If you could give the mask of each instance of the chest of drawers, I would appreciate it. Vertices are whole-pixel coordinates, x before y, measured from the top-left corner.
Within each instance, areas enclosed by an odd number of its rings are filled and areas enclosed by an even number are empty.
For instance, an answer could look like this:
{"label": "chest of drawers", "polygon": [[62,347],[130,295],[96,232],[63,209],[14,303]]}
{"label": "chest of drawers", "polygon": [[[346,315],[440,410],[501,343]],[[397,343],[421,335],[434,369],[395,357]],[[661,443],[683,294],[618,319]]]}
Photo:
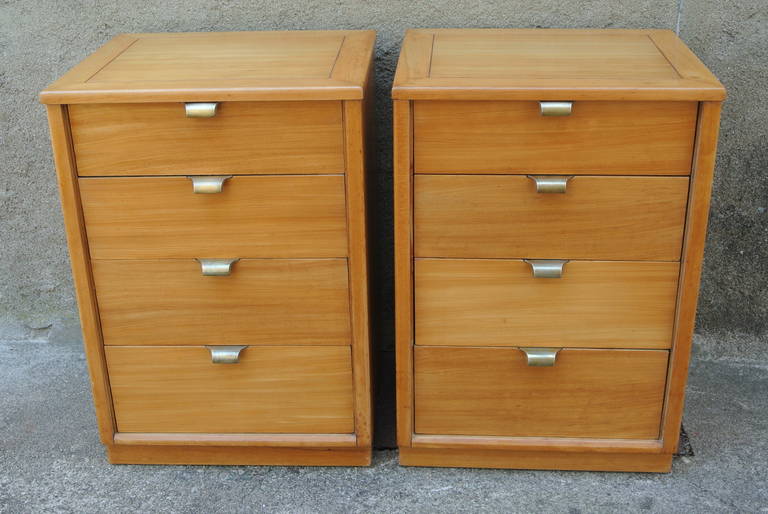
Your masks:
{"label": "chest of drawers", "polygon": [[678,440],[704,244],[723,87],[672,32],[659,30],[423,30],[408,31],[403,45],[394,84],[395,217],[398,440],[402,465],[597,470],[668,471]]}
{"label": "chest of drawers", "polygon": [[369,465],[372,433],[365,204],[365,138],[374,36],[373,31],[308,31],[163,34],[127,34],[116,37],[40,94],[47,107],[75,283],[101,439],[112,463],[341,465]]}

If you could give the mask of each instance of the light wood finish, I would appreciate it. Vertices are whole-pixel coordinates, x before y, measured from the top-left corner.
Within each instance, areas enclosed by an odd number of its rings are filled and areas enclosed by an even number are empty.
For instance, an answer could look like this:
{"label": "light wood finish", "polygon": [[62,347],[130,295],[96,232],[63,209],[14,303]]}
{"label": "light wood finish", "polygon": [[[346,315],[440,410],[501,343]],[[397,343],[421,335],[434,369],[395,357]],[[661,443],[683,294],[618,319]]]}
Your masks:
{"label": "light wood finish", "polygon": [[96,260],[92,263],[105,345],[204,345],[208,344],[251,345],[287,344],[292,345],[350,345],[350,321],[347,265],[344,259],[302,260],[267,259],[263,260],[242,259],[234,264],[230,276],[202,276],[200,262],[189,260]]}
{"label": "light wood finish", "polygon": [[417,29],[407,31],[393,85],[393,98],[400,100],[436,100],[455,99],[478,100],[695,100],[722,100],[725,96],[724,88],[673,32],[667,30],[479,29]]}
{"label": "light wood finish", "polygon": [[[302,31],[152,34],[125,34],[114,38],[39,95],[48,110],[101,438],[113,463],[172,464],[370,465],[372,437],[370,350],[369,346],[365,180],[366,138],[364,116],[371,108],[374,31]],[[205,345],[244,345],[241,364],[213,364]],[[191,179],[201,175],[229,176],[218,194],[194,194]],[[201,259],[235,259],[229,276],[202,276]],[[218,102],[213,118],[186,118],[185,102]]]}
{"label": "light wood finish", "polygon": [[233,446],[250,447],[257,446],[275,448],[280,447],[309,448],[335,448],[356,447],[357,443],[355,434],[318,434],[304,433],[290,434],[286,433],[270,434],[227,434],[217,433],[213,434],[197,433],[129,433],[121,432],[115,434],[114,443],[124,445],[148,445],[171,446],[182,444],[193,446]]}
{"label": "light wood finish", "polygon": [[169,446],[143,445],[109,445],[107,449],[108,461],[113,464],[191,465],[251,465],[280,466],[369,466],[371,462],[371,451],[367,448],[282,448],[231,446],[201,446],[191,445]]}
{"label": "light wood finish", "polygon": [[565,264],[562,279],[533,278],[530,264],[520,260],[417,259],[415,263],[415,340],[417,345],[440,345],[624,348],[671,348],[679,264],[660,262],[572,261]]}
{"label": "light wood finish", "polygon": [[91,271],[87,237],[84,225],[75,164],[71,146],[67,108],[63,106],[46,106],[54,161],[56,167],[63,217],[69,252],[74,286],[79,309],[80,321],[96,413],[100,439],[103,444],[112,444],[115,424],[106,363],[101,348],[101,327]]}
{"label": "light wood finish", "polygon": [[568,180],[565,194],[537,193],[534,181],[523,175],[494,176],[480,175],[416,175],[414,179],[415,197],[415,256],[431,257],[650,260],[678,261],[680,257],[688,191],[688,177],[574,177]]}
{"label": "light wood finish", "polygon": [[626,453],[663,453],[663,447],[659,439],[600,439],[596,438],[540,437],[477,436],[467,435],[438,435],[414,434],[412,438],[412,447],[417,448],[474,449],[508,450],[523,451],[556,452],[587,453],[610,453],[618,451]]}
{"label": "light wood finish", "polygon": [[345,257],[348,251],[344,176],[236,176],[226,180],[221,193],[207,194],[193,194],[191,179],[183,177],[80,178],[79,183],[91,257],[97,259],[236,258],[258,258]]}
{"label": "light wood finish", "polygon": [[672,453],[677,447],[683,412],[685,390],[692,343],[705,244],[720,121],[721,104],[716,102],[702,102],[700,106],[698,134],[694,158],[694,166],[685,233],[681,275],[679,283],[678,301],[666,397],[664,422],[662,433],[665,451]]}
{"label": "light wood finish", "polygon": [[344,169],[342,113],[341,102],[322,102],[224,102],[219,105],[216,115],[211,118],[186,118],[183,103],[120,104],[70,105],[70,116],[79,176],[142,175],[173,175],[342,173]]}
{"label": "light wood finish", "polygon": [[570,453],[523,451],[512,451],[477,449],[468,450],[463,449],[404,448],[400,447],[400,465],[410,466],[439,467],[529,469],[546,469],[596,471],[653,472],[667,473],[671,470],[672,454],[604,453]]}
{"label": "light wood finish", "polygon": [[538,101],[499,102],[453,101],[416,101],[414,105],[414,165],[416,173],[495,173],[622,174],[690,175],[697,109],[697,102],[617,102],[595,101],[574,102],[572,115],[555,117],[541,116]]}
{"label": "light wood finish", "polygon": [[412,119],[410,102],[395,100],[393,104],[394,157],[394,193],[395,285],[396,372],[397,432],[397,441],[400,448],[410,446],[413,420],[412,356],[414,329],[413,304],[413,197],[412,152]]}
{"label": "light wood finish", "polygon": [[[721,101],[726,97],[723,86],[672,32],[659,30],[421,29],[406,32],[394,83],[394,139],[398,442],[402,465],[668,472],[678,440],[704,244]],[[578,355],[622,355],[603,363],[560,375],[574,381],[553,395],[557,380],[533,381],[530,377],[554,375]],[[534,279],[530,267],[519,259],[556,259],[566,261],[563,279]],[[524,367],[521,347],[561,347],[554,367]],[[538,194],[528,175],[570,175],[565,194]],[[541,117],[539,101],[572,101],[570,116]],[[505,365],[500,355],[514,355],[517,365]],[[420,376],[421,356],[431,369]]]}
{"label": "light wood finish", "polygon": [[118,432],[215,433],[350,433],[354,431],[351,356],[348,347],[249,347],[241,351],[239,362],[235,364],[213,364],[207,347],[106,347],[106,356],[110,377]]}
{"label": "light wood finish", "polygon": [[369,311],[368,266],[365,199],[366,175],[364,144],[366,137],[366,106],[360,101],[344,101],[344,109],[347,135],[345,139],[347,165],[346,184],[349,227],[349,254],[348,263],[350,276],[349,287],[351,310],[351,322],[352,340],[358,342],[352,348],[355,388],[356,415],[355,422],[359,446],[371,448],[373,436],[373,399],[372,395]]}
{"label": "light wood finish", "polygon": [[39,98],[44,103],[190,102],[241,100],[338,100],[363,98],[368,64],[371,60],[375,37],[375,31],[346,31],[300,31],[140,34],[122,34],[115,37],[41,93]]}
{"label": "light wood finish", "polygon": [[568,437],[622,439],[653,439],[659,436],[668,355],[666,351],[600,350],[561,350],[553,367],[527,366],[524,352],[514,348],[434,348],[416,347],[414,351],[415,399],[415,434],[484,435],[522,437]]}

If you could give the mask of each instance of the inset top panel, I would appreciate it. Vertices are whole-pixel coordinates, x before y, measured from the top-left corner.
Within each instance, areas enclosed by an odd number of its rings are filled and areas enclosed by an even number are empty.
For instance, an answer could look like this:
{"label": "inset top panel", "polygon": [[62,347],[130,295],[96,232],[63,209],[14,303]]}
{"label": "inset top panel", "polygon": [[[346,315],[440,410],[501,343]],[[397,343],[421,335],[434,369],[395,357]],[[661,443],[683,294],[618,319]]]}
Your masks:
{"label": "inset top panel", "polygon": [[393,87],[393,97],[397,99],[506,99],[549,100],[615,99],[720,100],[724,98],[725,89],[674,33],[664,30],[487,29],[421,29],[407,31]]}
{"label": "inset top panel", "polygon": [[287,31],[283,32],[251,32],[124,34],[114,38],[41,93],[42,103],[68,103],[190,101],[321,99],[362,99],[375,37],[374,31]]}

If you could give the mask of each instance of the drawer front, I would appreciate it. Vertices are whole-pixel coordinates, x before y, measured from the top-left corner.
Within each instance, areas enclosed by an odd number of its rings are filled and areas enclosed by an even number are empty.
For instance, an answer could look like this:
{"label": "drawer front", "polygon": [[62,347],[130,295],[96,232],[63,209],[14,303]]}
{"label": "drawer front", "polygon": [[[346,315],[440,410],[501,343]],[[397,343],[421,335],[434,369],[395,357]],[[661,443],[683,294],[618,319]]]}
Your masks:
{"label": "drawer front", "polygon": [[349,347],[306,347],[291,348],[269,347],[247,347],[241,351],[239,362],[232,364],[212,363],[211,353],[206,347],[109,347],[105,350],[118,431],[124,432],[223,433],[350,433],[354,431],[351,356]]}
{"label": "drawer front", "polygon": [[105,345],[276,345],[350,345],[348,274],[346,259],[306,260],[241,260],[233,264],[230,276],[203,276],[199,261],[184,260],[92,260],[93,274]]}
{"label": "drawer front", "polygon": [[414,179],[414,251],[416,256],[431,257],[587,259],[630,260],[664,260],[675,261],[680,259],[689,181],[687,177],[574,177],[567,181],[565,194],[537,193],[535,181],[523,175],[495,176],[459,176],[417,175]]}
{"label": "drawer front", "polygon": [[541,116],[538,101],[417,101],[414,105],[414,168],[417,173],[499,173],[518,172],[610,174],[690,174],[698,104],[694,102],[610,102],[592,101],[574,102],[570,116]]}
{"label": "drawer front", "polygon": [[615,350],[560,350],[553,367],[528,366],[524,352],[514,348],[430,348],[418,347],[414,349],[415,383],[415,432],[423,434],[606,438],[617,439],[629,438],[656,439],[659,435],[668,357],[667,351]]}
{"label": "drawer front", "polygon": [[281,173],[340,173],[344,172],[342,112],[340,101],[314,102],[221,102],[214,117],[206,118],[186,118],[184,103],[108,104],[71,105],[68,109],[78,173],[82,176]]}
{"label": "drawer front", "polygon": [[223,258],[248,257],[343,257],[347,255],[347,240],[344,177],[338,176],[238,176],[226,179],[220,193],[194,194],[192,179],[185,177],[80,178],[79,183],[91,257],[95,259]]}
{"label": "drawer front", "polygon": [[415,264],[415,342],[419,345],[515,346],[627,348],[669,348],[671,344],[679,270],[679,264],[662,262],[612,262],[572,261],[564,264],[562,278],[533,278],[530,264],[519,260],[480,260],[416,259]]}

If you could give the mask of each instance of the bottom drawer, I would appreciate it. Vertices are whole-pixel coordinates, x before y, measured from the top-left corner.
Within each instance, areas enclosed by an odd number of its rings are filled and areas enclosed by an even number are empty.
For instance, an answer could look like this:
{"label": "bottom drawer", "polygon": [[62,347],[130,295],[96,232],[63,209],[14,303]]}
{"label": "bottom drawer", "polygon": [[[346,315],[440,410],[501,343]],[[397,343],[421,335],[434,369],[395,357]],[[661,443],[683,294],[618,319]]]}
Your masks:
{"label": "bottom drawer", "polygon": [[213,363],[210,349],[201,346],[179,347],[130,347],[112,346],[105,349],[118,432],[213,433],[350,433],[354,432],[351,351],[348,346],[312,347],[246,347],[240,354],[239,362],[230,364]]}
{"label": "bottom drawer", "polygon": [[483,435],[522,437],[636,438],[643,439],[657,439],[659,434],[669,352],[657,350],[618,350],[560,349],[553,367],[528,366],[525,354],[517,348],[465,348],[414,347],[415,384],[415,432],[420,434]]}

